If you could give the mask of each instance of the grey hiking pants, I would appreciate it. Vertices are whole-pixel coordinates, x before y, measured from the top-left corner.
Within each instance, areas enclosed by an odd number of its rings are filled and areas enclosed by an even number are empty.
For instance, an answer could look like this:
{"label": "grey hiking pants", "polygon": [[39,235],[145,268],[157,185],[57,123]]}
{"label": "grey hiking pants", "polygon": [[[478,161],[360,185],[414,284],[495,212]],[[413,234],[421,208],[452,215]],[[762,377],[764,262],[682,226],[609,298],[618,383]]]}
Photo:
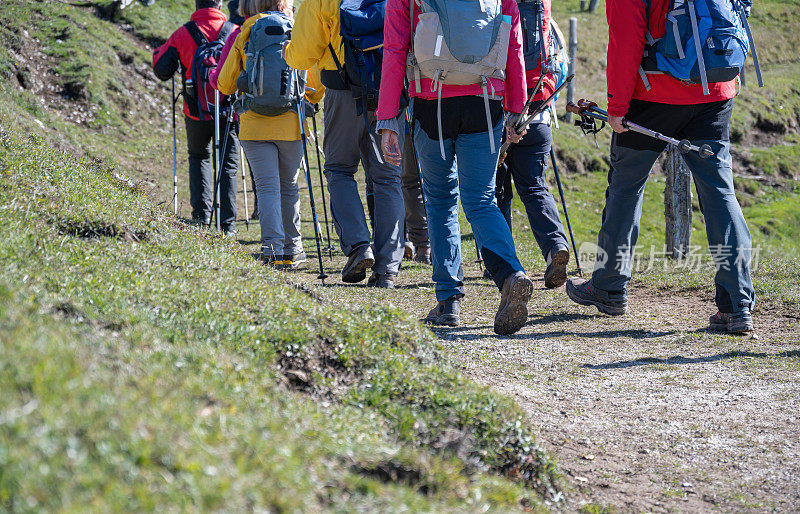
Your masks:
{"label": "grey hiking pants", "polygon": [[[695,151],[684,154],[684,158],[692,173],[702,208],[710,250],[717,268],[715,279],[717,308],[724,313],[734,313],[754,307],[755,293],[750,274],[751,236],[734,190],[729,137],[729,125],[733,104],[732,100],[692,105],[674,105],[632,100],[626,118],[677,139],[687,139],[696,145],[708,144],[714,152],[713,156],[703,160]],[[602,297],[624,297],[632,274],[632,261],[638,237],[644,190],[651,168],[667,144],[630,131],[612,136],[611,159],[603,220],[598,239],[598,257],[592,277],[593,290]]]}
{"label": "grey hiking pants", "polygon": [[253,141],[241,140],[242,145],[254,176],[256,196],[258,200],[261,237],[262,255],[269,256],[295,255],[303,251],[300,229],[300,206],[298,184],[299,167],[301,162],[302,148],[300,141]]}
{"label": "grey hiking pants", "polygon": [[[380,274],[397,274],[403,256],[404,244],[404,220],[405,212],[401,187],[400,168],[379,161],[372,146],[364,119],[356,114],[356,104],[349,90],[326,89],[324,100],[324,136],[325,169],[334,226],[339,237],[343,253],[348,256],[356,249],[370,244],[370,234],[355,176],[361,158],[373,185],[375,205],[375,222],[374,235],[375,263],[373,270]],[[373,112],[368,112],[368,118],[372,135],[379,146],[380,138],[375,132],[376,119]]]}

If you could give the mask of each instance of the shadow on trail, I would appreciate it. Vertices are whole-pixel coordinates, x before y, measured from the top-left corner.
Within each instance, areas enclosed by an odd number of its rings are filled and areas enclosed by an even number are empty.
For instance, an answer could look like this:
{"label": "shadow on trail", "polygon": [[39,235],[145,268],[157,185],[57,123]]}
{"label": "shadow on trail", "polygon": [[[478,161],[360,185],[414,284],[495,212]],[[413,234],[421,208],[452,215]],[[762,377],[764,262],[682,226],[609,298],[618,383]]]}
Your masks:
{"label": "shadow on trail", "polygon": [[745,351],[734,351],[703,357],[689,358],[681,356],[675,356],[667,358],[656,358],[650,357],[597,365],[588,364],[584,364],[580,367],[587,369],[596,370],[620,369],[657,364],[696,364],[711,363],[723,360],[739,358],[770,358],[774,357],[789,358],[800,358],[800,350],[795,350],[776,353],[760,353]]}

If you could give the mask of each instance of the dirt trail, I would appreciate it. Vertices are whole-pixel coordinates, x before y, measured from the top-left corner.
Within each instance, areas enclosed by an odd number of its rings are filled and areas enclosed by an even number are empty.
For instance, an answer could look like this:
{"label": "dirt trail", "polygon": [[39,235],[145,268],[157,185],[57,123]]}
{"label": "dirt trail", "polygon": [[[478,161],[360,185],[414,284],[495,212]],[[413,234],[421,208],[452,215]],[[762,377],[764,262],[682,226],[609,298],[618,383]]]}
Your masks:
{"label": "dirt trail", "polygon": [[538,427],[543,442],[576,487],[574,508],[585,502],[611,505],[625,512],[710,511],[714,510],[793,511],[800,509],[800,338],[797,313],[766,313],[757,318],[759,339],[712,335],[701,329],[714,308],[710,298],[640,289],[632,292],[631,315],[614,319],[570,304],[554,292],[539,292],[539,304],[555,302],[554,314],[534,314],[525,329],[511,338],[495,338],[482,326],[435,331],[457,356],[468,376],[514,397]]}
{"label": "dirt trail", "polygon": [[[589,503],[611,506],[623,512],[790,511],[800,509],[800,311],[780,306],[760,310],[756,319],[758,338],[739,338],[705,332],[708,317],[714,310],[712,298],[696,291],[662,292],[644,288],[631,290],[631,315],[612,319],[571,303],[561,291],[535,290],[530,320],[518,334],[503,338],[493,335],[492,320],[498,296],[493,284],[479,277],[478,269],[467,269],[467,291],[460,328],[434,330],[467,376],[513,397],[526,410],[540,433],[540,441],[554,456],[575,490],[570,491],[570,510]],[[321,299],[354,308],[372,303],[393,304],[421,318],[434,303],[429,267],[406,264],[395,291],[382,291],[340,284],[333,272],[327,288],[315,288]],[[311,270],[291,275],[292,280],[312,284],[315,275]],[[329,269],[342,269],[337,259]],[[534,275],[540,288],[542,274]]]}

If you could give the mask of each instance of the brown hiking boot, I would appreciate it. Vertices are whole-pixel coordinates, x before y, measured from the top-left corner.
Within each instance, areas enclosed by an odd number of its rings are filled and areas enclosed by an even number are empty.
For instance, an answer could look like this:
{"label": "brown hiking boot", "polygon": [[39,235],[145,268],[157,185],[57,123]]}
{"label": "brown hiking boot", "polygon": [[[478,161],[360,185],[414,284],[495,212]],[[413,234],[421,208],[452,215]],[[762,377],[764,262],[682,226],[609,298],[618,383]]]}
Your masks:
{"label": "brown hiking boot", "polygon": [[505,280],[501,293],[501,301],[494,322],[494,331],[499,335],[509,335],[519,331],[528,319],[528,310],[527,305],[533,293],[533,282],[522,270],[511,275]]}
{"label": "brown hiking boot", "polygon": [[567,276],[567,266],[570,257],[569,250],[562,245],[558,245],[549,252],[547,260],[547,266],[544,277],[545,287],[549,289],[557,288],[561,286],[566,282]]}
{"label": "brown hiking boot", "polygon": [[575,277],[568,281],[566,287],[566,292],[569,298],[580,305],[589,306],[594,306],[602,313],[614,316],[620,316],[627,314],[627,298],[621,295],[617,297],[611,298],[608,293],[597,291],[592,285],[591,280]]}
{"label": "brown hiking boot", "polygon": [[395,280],[396,276],[390,273],[384,274],[380,274],[374,271],[367,283],[367,287],[373,287],[385,289],[395,289]]}
{"label": "brown hiking boot", "polygon": [[709,330],[725,332],[732,334],[748,334],[754,332],[754,327],[751,314],[748,309],[739,313],[725,313],[719,312],[709,318]]}

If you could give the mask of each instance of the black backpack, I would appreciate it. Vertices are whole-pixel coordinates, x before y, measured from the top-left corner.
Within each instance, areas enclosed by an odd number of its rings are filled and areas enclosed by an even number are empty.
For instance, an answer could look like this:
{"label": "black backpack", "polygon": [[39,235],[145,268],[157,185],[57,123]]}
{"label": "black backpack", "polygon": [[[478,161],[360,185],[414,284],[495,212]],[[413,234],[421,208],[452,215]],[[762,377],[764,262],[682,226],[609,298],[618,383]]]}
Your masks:
{"label": "black backpack", "polygon": [[[185,26],[197,46],[190,68],[191,72],[189,81],[184,82],[184,95],[191,115],[201,120],[212,120],[215,112],[215,91],[209,81],[210,74],[218,66],[220,57],[226,41],[234,29],[234,25],[228,21],[224,23],[216,40],[209,41],[194,21],[189,21]],[[228,107],[228,96],[220,95],[220,109]]]}

